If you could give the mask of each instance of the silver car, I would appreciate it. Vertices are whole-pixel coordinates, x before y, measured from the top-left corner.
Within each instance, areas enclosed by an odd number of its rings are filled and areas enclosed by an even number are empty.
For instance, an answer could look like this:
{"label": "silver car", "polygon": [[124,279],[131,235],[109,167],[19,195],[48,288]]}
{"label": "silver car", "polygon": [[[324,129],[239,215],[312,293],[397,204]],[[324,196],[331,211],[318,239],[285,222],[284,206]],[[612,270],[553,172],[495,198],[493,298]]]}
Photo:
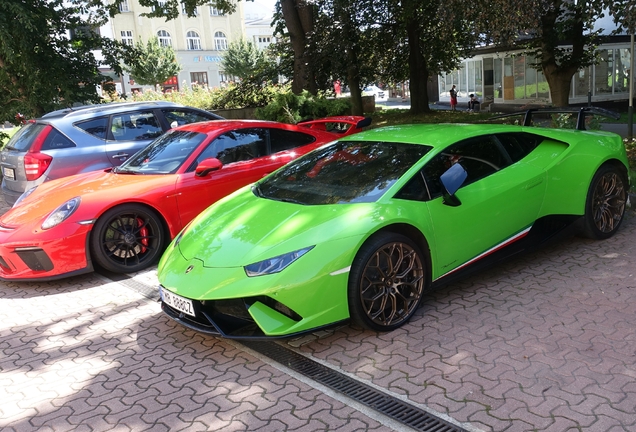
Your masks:
{"label": "silver car", "polygon": [[23,192],[48,180],[85,172],[105,169],[117,166],[169,129],[182,124],[221,119],[218,115],[199,109],[161,101],[118,103],[70,108],[49,113],[38,119],[30,121],[15,134],[0,153],[0,168],[3,176],[1,190],[5,201],[12,205]]}

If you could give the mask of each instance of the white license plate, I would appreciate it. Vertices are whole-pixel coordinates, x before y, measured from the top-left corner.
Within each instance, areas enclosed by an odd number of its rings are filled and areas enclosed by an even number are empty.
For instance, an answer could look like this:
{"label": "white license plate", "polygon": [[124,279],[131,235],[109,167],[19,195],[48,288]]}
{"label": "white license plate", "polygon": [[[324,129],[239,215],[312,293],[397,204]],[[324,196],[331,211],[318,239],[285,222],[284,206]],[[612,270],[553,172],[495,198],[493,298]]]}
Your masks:
{"label": "white license plate", "polygon": [[15,180],[15,170],[12,168],[2,167],[2,172],[4,177],[8,179]]}
{"label": "white license plate", "polygon": [[160,293],[162,301],[171,307],[179,311],[194,317],[195,315],[192,301],[177,295],[160,287]]}

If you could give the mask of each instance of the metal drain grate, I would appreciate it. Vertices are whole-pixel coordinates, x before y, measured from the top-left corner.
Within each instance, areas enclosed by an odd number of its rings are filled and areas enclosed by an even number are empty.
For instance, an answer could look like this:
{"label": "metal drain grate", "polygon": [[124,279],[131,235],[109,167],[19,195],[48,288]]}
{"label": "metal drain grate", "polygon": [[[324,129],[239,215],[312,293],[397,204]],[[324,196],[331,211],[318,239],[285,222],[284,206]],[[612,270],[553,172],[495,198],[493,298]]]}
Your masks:
{"label": "metal drain grate", "polygon": [[399,422],[416,430],[426,432],[467,432],[466,430],[443,420],[421,409],[355,380],[339,372],[333,370],[321,364],[272,342],[248,341],[241,341],[242,344],[253,350],[262,354],[303,375],[335,390]]}

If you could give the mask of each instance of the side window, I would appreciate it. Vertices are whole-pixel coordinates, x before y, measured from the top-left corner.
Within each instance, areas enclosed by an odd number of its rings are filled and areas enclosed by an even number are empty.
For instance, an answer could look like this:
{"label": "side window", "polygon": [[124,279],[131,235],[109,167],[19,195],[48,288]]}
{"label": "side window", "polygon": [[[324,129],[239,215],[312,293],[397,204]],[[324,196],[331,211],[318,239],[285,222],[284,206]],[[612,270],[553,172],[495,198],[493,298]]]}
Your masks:
{"label": "side window", "polygon": [[117,141],[124,141],[147,140],[153,139],[161,136],[163,132],[159,122],[152,111],[145,111],[141,112],[137,112],[112,115],[111,131],[113,139]]}
{"label": "side window", "polygon": [[75,124],[75,126],[96,137],[105,140],[107,137],[108,117],[102,117],[98,118],[92,119],[86,121],[80,122]]}
{"label": "side window", "polygon": [[424,180],[422,171],[419,171],[402,188],[395,196],[395,198],[416,201],[426,201],[429,197]]}
{"label": "side window", "polygon": [[64,148],[76,147],[76,145],[64,135],[59,132],[53,128],[51,132],[47,136],[45,140],[42,145],[42,150],[52,150]]}
{"label": "side window", "polygon": [[276,153],[281,151],[288,150],[309,144],[317,140],[311,135],[300,132],[291,131],[282,129],[273,128],[268,131],[270,131],[270,137],[271,153]]}
{"label": "side window", "polygon": [[249,160],[267,155],[267,138],[265,129],[254,128],[252,129],[243,129],[228,132],[217,137],[202,153],[197,160],[199,164],[205,158],[215,157],[225,164],[236,162]]}
{"label": "side window", "polygon": [[215,120],[218,118],[212,114],[207,115],[203,113],[195,111],[184,110],[168,109],[161,110],[167,122],[171,128],[186,124],[204,121]]}
{"label": "side window", "polygon": [[442,174],[455,163],[459,163],[466,169],[468,176],[464,184],[466,185],[488,176],[509,165],[510,161],[508,155],[503,153],[500,145],[490,136],[483,136],[466,140],[452,145],[434,157],[424,168],[424,177],[432,198],[442,195],[443,188],[439,179]]}
{"label": "side window", "polygon": [[513,163],[522,159],[535,149],[544,138],[528,133],[512,133],[505,133],[496,135],[496,137],[502,145],[510,157]]}

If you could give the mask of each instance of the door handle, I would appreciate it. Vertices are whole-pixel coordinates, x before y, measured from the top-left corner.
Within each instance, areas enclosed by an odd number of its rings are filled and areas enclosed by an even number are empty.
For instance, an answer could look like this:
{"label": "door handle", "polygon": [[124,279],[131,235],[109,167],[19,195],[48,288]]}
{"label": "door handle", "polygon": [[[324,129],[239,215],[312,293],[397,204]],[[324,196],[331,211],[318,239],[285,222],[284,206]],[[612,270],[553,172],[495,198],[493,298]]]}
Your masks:
{"label": "door handle", "polygon": [[126,158],[130,155],[126,153],[119,153],[114,155],[113,154],[112,158],[116,158],[118,159],[122,158]]}

